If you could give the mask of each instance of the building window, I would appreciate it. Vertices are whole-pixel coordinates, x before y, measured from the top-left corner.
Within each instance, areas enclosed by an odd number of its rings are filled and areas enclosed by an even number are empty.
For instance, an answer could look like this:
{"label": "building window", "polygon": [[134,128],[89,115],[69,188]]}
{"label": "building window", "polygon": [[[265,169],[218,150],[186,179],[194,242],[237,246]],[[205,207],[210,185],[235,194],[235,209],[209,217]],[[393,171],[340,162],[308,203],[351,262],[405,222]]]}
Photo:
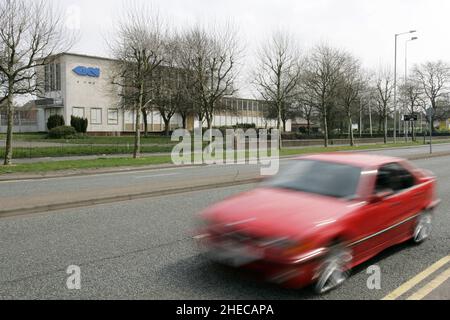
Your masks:
{"label": "building window", "polygon": [[128,124],[134,124],[135,122],[134,112],[132,111],[126,111],[125,116],[125,123]]}
{"label": "building window", "polygon": [[50,67],[49,65],[45,65],[44,69],[45,71],[45,78],[44,82],[45,86],[45,92],[49,92],[50,90]]}
{"label": "building window", "polygon": [[58,63],[52,63],[47,65],[44,68],[44,88],[45,92],[61,91],[61,65]]}
{"label": "building window", "polygon": [[56,91],[60,91],[61,89],[61,66],[58,62],[56,65]]}
{"label": "building window", "polygon": [[55,66],[54,64],[50,64],[50,91],[55,91]]}
{"label": "building window", "polygon": [[111,125],[118,125],[118,120],[119,122],[118,115],[118,110],[116,109],[108,109],[108,124]]}
{"label": "building window", "polygon": [[73,107],[72,110],[72,115],[76,117],[84,118],[85,116],[84,108],[82,107]]}
{"label": "building window", "polygon": [[98,108],[92,108],[91,111],[91,124],[98,124],[96,125],[102,124],[102,109]]}

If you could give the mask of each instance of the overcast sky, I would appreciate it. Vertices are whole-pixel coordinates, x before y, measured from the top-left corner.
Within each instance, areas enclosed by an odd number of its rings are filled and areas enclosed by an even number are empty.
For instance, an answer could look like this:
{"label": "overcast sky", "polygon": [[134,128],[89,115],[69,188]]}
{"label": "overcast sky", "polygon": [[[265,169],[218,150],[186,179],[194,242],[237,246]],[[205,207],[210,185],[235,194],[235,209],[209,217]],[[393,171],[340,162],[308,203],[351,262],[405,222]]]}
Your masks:
{"label": "overcast sky", "polygon": [[[367,68],[375,68],[382,64],[394,64],[394,34],[416,29],[419,40],[409,43],[408,61],[411,65],[422,61],[439,59],[450,60],[450,44],[448,32],[450,31],[450,1],[444,0],[270,0],[152,0],[152,4],[166,17],[178,26],[197,22],[224,21],[231,19],[238,29],[246,49],[246,65],[251,65],[256,47],[274,30],[288,30],[294,35],[305,50],[318,42],[326,42],[354,53]],[[79,12],[80,41],[71,51],[86,54],[108,56],[108,51],[104,41],[105,35],[111,32],[121,9],[130,0],[53,0],[61,6],[67,13],[69,23],[75,26]],[[405,41],[409,36],[399,37],[399,72],[403,74]],[[248,86],[241,91],[240,96],[248,96],[252,89]]]}

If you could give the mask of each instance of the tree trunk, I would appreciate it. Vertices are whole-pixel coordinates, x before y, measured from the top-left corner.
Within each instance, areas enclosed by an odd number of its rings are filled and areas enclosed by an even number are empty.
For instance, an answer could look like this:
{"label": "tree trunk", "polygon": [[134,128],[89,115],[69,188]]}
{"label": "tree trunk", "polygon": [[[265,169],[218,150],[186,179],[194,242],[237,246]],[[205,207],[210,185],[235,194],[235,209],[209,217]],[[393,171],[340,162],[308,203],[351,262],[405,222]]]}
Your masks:
{"label": "tree trunk", "polygon": [[328,127],[327,114],[325,109],[323,117],[324,133],[324,146],[327,148],[329,145],[328,131]]}
{"label": "tree trunk", "polygon": [[201,131],[203,135],[204,130],[203,132],[203,126],[204,116],[200,113],[197,114],[197,115],[199,123],[200,128],[199,128]]}
{"label": "tree trunk", "polygon": [[165,136],[168,136],[166,137],[170,136],[170,119],[167,119],[163,118],[165,127]]}
{"label": "tree trunk", "polygon": [[141,143],[140,139],[141,137],[141,123],[140,125],[141,119],[141,114],[143,103],[144,88],[144,84],[142,82],[140,86],[140,91],[139,100],[137,108],[135,108],[136,113],[136,117],[135,140],[134,150],[133,157],[135,159],[140,157]]}
{"label": "tree trunk", "polygon": [[[9,93],[6,101],[7,113],[7,132],[6,143],[5,152],[4,165],[11,165],[12,163],[13,150],[12,145],[13,136],[14,114],[14,107],[12,103],[12,97]],[[10,88],[8,92],[12,92],[12,88]]]}
{"label": "tree trunk", "polygon": [[281,105],[279,102],[277,107],[278,109],[277,123],[277,127],[279,135],[279,147],[278,145],[280,152],[282,148],[282,137],[281,122],[282,118],[281,113]]}
{"label": "tree trunk", "polygon": [[137,110],[136,108],[136,117],[135,122],[136,120],[135,131],[135,138],[134,149],[133,158],[135,158],[135,159],[140,157],[140,144],[141,146],[140,137],[141,139],[140,134],[141,128],[140,123],[141,119],[141,113],[138,108]]}
{"label": "tree trunk", "polygon": [[387,144],[388,132],[388,120],[387,115],[385,115],[384,120],[384,144]]}
{"label": "tree trunk", "polygon": [[143,120],[144,124],[144,131],[146,137],[148,134],[148,120],[147,118],[148,114],[146,109],[144,108],[142,111]]}
{"label": "tree trunk", "polygon": [[182,119],[182,123],[183,129],[187,130],[187,115],[185,114],[181,114]]}
{"label": "tree trunk", "polygon": [[352,119],[351,115],[348,115],[348,121],[349,125],[350,145],[352,148],[355,144],[354,141],[354,137],[353,126]]}

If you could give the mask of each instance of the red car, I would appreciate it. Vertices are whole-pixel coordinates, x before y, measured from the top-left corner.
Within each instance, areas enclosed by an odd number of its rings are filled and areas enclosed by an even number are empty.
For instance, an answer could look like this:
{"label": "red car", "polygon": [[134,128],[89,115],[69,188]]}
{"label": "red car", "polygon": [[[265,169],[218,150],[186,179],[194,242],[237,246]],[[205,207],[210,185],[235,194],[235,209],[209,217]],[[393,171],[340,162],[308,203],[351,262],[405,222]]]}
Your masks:
{"label": "red car", "polygon": [[407,161],[395,158],[360,154],[339,153],[306,156],[295,160],[293,165],[254,190],[231,198],[213,206],[201,214],[201,231],[198,237],[212,259],[237,267],[245,267],[261,271],[267,280],[289,287],[298,288],[315,283],[315,291],[320,294],[327,292],[345,281],[350,270],[389,247],[412,239],[416,243],[421,243],[430,236],[433,210],[439,203],[436,193],[436,179],[431,172],[417,168]]}

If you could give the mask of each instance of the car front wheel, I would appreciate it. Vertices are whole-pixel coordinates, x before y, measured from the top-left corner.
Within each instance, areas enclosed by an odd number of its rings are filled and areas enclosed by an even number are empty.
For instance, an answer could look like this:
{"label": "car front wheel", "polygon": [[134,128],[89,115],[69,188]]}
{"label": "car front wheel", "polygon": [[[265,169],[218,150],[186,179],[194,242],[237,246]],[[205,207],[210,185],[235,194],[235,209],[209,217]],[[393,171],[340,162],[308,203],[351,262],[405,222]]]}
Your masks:
{"label": "car front wheel", "polygon": [[416,244],[418,244],[422,243],[427,240],[430,236],[432,231],[432,215],[430,212],[426,212],[424,213],[418,217],[414,231],[413,239]]}
{"label": "car front wheel", "polygon": [[320,265],[317,279],[318,279],[315,285],[314,290],[317,294],[324,294],[336,288],[346,281],[349,275],[349,271],[347,267],[352,259],[351,251],[341,246],[337,245],[330,248],[329,253]]}

